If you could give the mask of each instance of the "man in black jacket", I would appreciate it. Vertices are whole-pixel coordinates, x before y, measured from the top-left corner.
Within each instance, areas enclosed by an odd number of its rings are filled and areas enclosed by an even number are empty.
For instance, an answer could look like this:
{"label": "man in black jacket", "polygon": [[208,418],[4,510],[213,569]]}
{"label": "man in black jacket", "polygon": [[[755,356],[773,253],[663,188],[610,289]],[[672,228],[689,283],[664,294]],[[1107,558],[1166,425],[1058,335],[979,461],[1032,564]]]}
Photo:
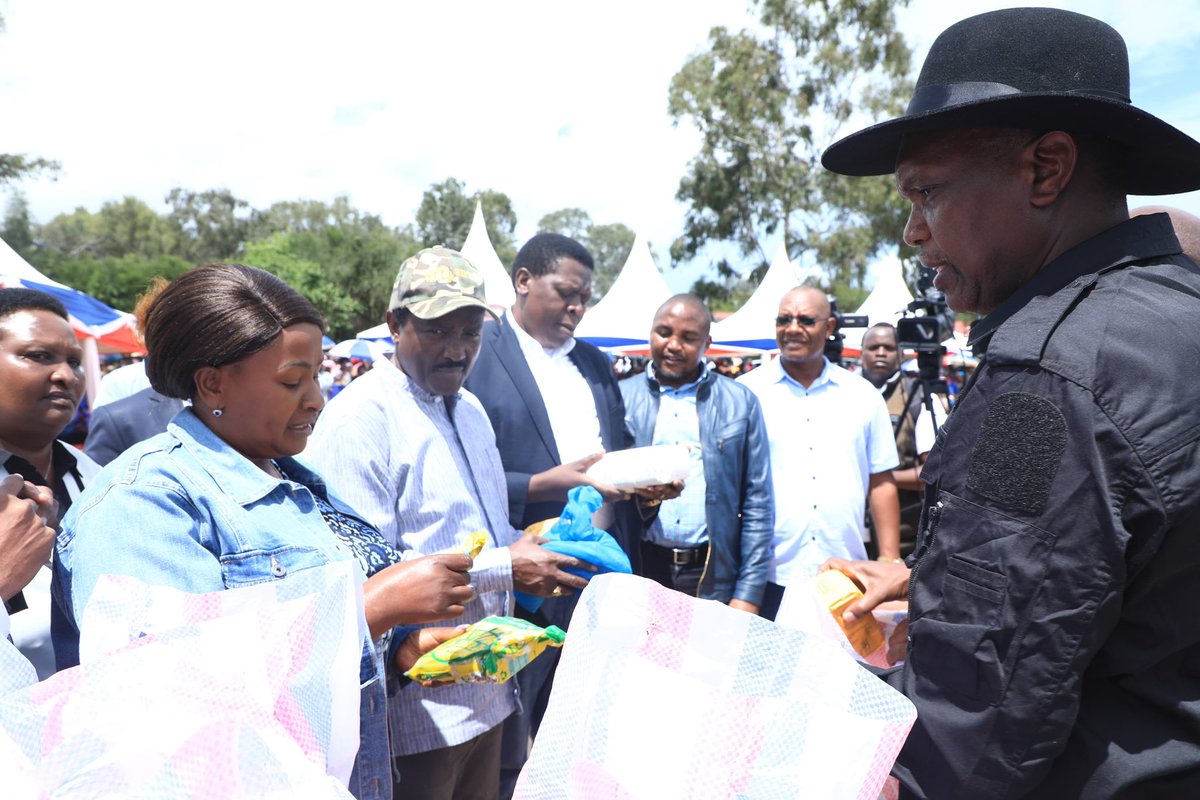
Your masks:
{"label": "man in black jacket", "polygon": [[863,613],[880,600],[910,594],[907,666],[886,678],[915,702],[919,716],[894,770],[908,798],[1200,797],[1200,548],[1200,330],[1200,270],[1182,252],[1166,214],[1129,219],[1125,194],[1164,194],[1200,189],[1200,143],[1130,104],[1125,42],[1110,26],[1081,15],[1050,9],[1008,9],[970,18],[949,28],[933,44],[906,115],[835,142],[822,157],[827,168],[850,176],[891,173],[912,210],[904,233],[954,310],[981,313],[970,340],[982,362],[943,429],[921,475],[928,485],[918,547],[906,566],[858,562],[833,564],[865,582],[868,596],[849,614]]}
{"label": "man in black jacket", "polygon": [[626,408],[626,423],[637,445],[680,444],[691,447],[692,470],[679,497],[666,500],[639,500],[648,526],[641,544],[643,575],[673,589],[756,613],[762,601],[774,530],[774,505],[767,437],[758,400],[749,389],[708,369],[702,360],[710,344],[710,315],[700,298],[685,294],[672,297],[656,312],[649,337],[652,363],[645,373],[619,383]]}

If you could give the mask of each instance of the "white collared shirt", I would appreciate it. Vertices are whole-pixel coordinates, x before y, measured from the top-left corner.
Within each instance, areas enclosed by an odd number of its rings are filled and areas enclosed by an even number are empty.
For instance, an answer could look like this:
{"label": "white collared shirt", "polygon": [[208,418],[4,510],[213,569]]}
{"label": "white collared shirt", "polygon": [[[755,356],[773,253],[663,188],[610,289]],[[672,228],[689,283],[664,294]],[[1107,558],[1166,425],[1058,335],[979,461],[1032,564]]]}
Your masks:
{"label": "white collared shirt", "polygon": [[549,420],[561,463],[568,463],[604,451],[595,400],[591,387],[569,355],[575,344],[573,337],[558,348],[546,349],[518,324],[510,310],[505,313],[504,323],[512,328],[541,395]]}
{"label": "white collared shirt", "polygon": [[870,476],[899,466],[889,413],[881,394],[865,379],[826,361],[822,372],[807,389],[787,375],[777,359],[737,379],[759,397],[769,441],[775,500],[774,555],[768,571],[768,580],[786,586],[793,574],[812,574],[829,557],[864,559],[864,513]]}

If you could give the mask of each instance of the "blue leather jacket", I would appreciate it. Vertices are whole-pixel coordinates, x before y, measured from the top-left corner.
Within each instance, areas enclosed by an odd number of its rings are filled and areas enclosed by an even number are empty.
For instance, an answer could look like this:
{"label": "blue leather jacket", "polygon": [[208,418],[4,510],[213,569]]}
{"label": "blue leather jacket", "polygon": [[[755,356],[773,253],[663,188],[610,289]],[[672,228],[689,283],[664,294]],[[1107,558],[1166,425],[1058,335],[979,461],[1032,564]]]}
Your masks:
{"label": "blue leather jacket", "polygon": [[[772,547],[774,524],[774,503],[767,436],[758,399],[748,389],[725,377],[708,372],[697,389],[697,410],[706,487],[706,520],[710,543],[708,560],[699,589],[699,597],[727,602],[734,598],[757,605],[761,604]],[[638,447],[652,444],[659,407],[660,385],[646,373],[620,382],[626,413],[626,424]]]}
{"label": "blue leather jacket", "polygon": [[[312,497],[317,492],[341,512],[359,517],[329,492],[321,478],[292,458],[278,459],[283,470],[295,480],[281,481],[269,476],[215,435],[188,409],[183,409],[168,426],[167,431],[126,451],[96,476],[66,515],[56,545],[54,584],[54,643],[60,669],[78,663],[78,621],[101,574],[128,574],[150,584],[165,585],[192,593],[205,593],[276,580],[292,572],[354,557],[328,528]],[[362,742],[350,788],[356,797],[389,798],[392,786],[387,740],[385,685],[379,677],[383,659],[366,650],[362,671],[375,677],[362,682],[361,722]]]}

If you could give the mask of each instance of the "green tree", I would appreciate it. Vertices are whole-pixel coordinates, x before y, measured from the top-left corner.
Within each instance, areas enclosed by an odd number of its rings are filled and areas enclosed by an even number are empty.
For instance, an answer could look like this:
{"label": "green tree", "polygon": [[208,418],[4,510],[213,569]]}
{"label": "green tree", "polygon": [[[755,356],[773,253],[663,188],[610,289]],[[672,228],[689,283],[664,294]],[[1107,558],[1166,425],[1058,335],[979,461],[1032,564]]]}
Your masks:
{"label": "green tree", "polygon": [[59,162],[21,154],[2,153],[0,157],[0,186],[10,185],[25,179],[48,173],[54,175],[62,168]]}
{"label": "green tree", "polygon": [[181,257],[196,263],[228,261],[237,257],[247,239],[251,225],[251,208],[247,202],[236,197],[226,189],[195,192],[177,187],[168,192],[166,202],[172,207],[168,217],[178,241],[177,252]]}
{"label": "green tree", "polygon": [[245,248],[244,260],[248,263],[272,272],[309,299],[322,312],[330,332],[337,332],[340,339],[353,335],[351,331],[360,310],[359,303],[352,299],[344,286],[331,279],[327,270],[317,263],[297,256],[294,237],[306,235],[279,231],[264,239],[249,243]]}
{"label": "green tree", "polygon": [[74,256],[43,248],[34,251],[29,260],[37,268],[49,277],[88,294],[119,310],[132,311],[138,298],[149,286],[154,277],[160,276],[172,281],[193,265],[177,257],[168,255],[150,259],[137,255],[95,257],[89,254]]}
{"label": "green tree", "polygon": [[503,264],[510,265],[516,253],[514,238],[517,219],[511,200],[506,194],[493,190],[482,190],[468,197],[465,184],[454,178],[448,178],[425,191],[415,219],[417,236],[423,247],[442,245],[456,249],[461,248],[465,242],[473,220],[476,200],[482,203],[489,238]]}
{"label": "green tree", "polygon": [[842,133],[843,124],[898,111],[897,99],[907,95],[911,52],[895,25],[894,0],[753,0],[764,33],[712,28],[707,50],[689,58],[671,82],[667,107],[674,121],[689,120],[701,133],[701,146],[680,183],[676,198],[688,204],[684,234],[671,251],[675,258],[694,258],[711,242],[735,242],[744,254],[764,266],[769,262],[763,241],[781,233],[792,258],[811,250],[827,273],[831,287],[861,287],[868,261],[883,248],[899,247],[904,211],[888,178],[846,180],[822,170],[819,154]]}
{"label": "green tree", "polygon": [[585,210],[578,208],[565,208],[545,214],[539,221],[537,228],[537,233],[557,233],[582,242],[592,224],[591,216]]}
{"label": "green tree", "polygon": [[595,259],[595,290],[598,297],[603,297],[619,274],[630,254],[635,240],[635,232],[621,222],[601,225],[590,225],[583,242]]}
{"label": "green tree", "polygon": [[179,254],[177,235],[169,221],[150,208],[146,203],[128,195],[119,202],[112,201],[104,203],[98,215],[102,251],[104,255],[116,257],[136,256],[148,259],[156,259],[163,256]]}
{"label": "green tree", "polygon": [[45,248],[66,256],[75,257],[87,254],[95,256],[103,255],[103,234],[100,216],[78,206],[71,214],[59,214],[50,221],[38,227],[37,238]]}
{"label": "green tree", "polygon": [[13,250],[27,259],[33,249],[34,237],[29,213],[28,204],[23,194],[16,192],[12,197],[7,207],[0,236]]}

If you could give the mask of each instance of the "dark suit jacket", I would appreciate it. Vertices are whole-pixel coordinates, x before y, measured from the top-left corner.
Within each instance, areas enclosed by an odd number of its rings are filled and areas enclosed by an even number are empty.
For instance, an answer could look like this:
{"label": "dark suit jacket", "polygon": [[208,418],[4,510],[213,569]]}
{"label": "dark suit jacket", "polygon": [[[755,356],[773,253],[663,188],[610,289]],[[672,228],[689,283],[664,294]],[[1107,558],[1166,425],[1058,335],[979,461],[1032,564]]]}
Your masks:
{"label": "dark suit jacket", "polygon": [[[530,476],[561,464],[560,458],[543,400],[514,333],[507,320],[501,323],[489,321],[484,326],[480,354],[465,387],[478,397],[487,412],[496,433],[498,447],[506,473],[511,524],[519,528],[561,514],[563,502],[528,503],[528,491]],[[625,410],[610,358],[593,345],[578,340],[569,356],[592,389],[599,421],[602,443],[607,452],[628,448],[633,443],[625,427]],[[617,503],[615,527],[610,531],[630,557],[637,571],[641,523],[633,502]]]}
{"label": "dark suit jacket", "polygon": [[183,406],[182,400],[165,397],[150,387],[133,395],[102,406],[92,413],[84,452],[99,464],[106,465],[126,449],[135,444],[165,431],[168,423]]}

